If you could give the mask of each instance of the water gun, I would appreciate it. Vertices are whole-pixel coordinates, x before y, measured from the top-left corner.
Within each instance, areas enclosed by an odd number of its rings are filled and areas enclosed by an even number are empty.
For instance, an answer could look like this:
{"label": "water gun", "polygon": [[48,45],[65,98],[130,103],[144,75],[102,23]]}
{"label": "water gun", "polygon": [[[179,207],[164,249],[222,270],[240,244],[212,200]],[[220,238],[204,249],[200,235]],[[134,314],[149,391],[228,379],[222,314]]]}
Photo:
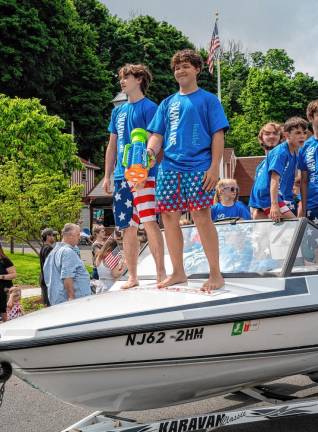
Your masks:
{"label": "water gun", "polygon": [[147,131],[141,128],[137,128],[132,130],[131,135],[131,143],[125,145],[123,155],[122,165],[126,168],[125,172],[125,176],[126,180],[136,184],[136,183],[140,183],[146,180],[148,176],[148,171],[150,167],[150,159],[147,153],[147,149],[146,145],[147,139]]}

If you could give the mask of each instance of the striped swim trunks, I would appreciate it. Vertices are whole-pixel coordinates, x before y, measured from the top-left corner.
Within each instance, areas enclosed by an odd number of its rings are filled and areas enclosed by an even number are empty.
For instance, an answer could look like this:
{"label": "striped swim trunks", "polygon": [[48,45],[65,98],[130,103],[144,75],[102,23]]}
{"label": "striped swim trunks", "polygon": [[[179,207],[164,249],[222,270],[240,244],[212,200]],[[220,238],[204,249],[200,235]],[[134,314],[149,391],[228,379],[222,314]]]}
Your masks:
{"label": "striped swim trunks", "polygon": [[155,177],[148,177],[144,187],[140,190],[132,191],[130,186],[126,180],[115,180],[114,184],[113,207],[116,229],[122,230],[131,226],[138,227],[140,224],[157,220],[156,215],[155,184]]}

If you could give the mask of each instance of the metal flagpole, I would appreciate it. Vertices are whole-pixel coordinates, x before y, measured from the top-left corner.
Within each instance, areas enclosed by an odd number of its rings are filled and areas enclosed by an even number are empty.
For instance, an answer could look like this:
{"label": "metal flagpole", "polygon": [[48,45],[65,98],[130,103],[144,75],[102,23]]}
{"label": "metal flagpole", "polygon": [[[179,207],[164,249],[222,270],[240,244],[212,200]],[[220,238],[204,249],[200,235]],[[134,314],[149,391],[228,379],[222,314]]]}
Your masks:
{"label": "metal flagpole", "polygon": [[[217,93],[219,101],[221,102],[221,78],[220,59],[220,50],[217,55]],[[224,177],[224,161],[223,154],[220,163],[220,169],[219,173],[220,179],[223,179]],[[219,15],[218,11],[215,14],[216,18],[216,22],[218,26],[218,24]]]}

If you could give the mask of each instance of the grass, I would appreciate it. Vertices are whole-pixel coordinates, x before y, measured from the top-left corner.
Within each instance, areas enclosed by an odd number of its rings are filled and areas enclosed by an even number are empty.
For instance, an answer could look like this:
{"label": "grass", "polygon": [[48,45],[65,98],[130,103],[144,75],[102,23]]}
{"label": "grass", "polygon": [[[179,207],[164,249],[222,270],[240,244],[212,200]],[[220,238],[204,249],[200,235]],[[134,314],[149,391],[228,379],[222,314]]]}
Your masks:
{"label": "grass", "polygon": [[[19,286],[24,285],[36,287],[39,287],[39,283],[40,265],[39,258],[36,254],[30,253],[25,253],[17,252],[13,254],[9,253],[9,251],[5,251],[6,255],[10,258],[16,268],[17,272],[17,277],[14,281],[14,284]],[[86,268],[91,274],[92,270],[92,266],[88,265],[85,265]]]}
{"label": "grass", "polygon": [[22,285],[35,286],[35,287],[39,286],[39,281],[40,267],[39,258],[36,254],[16,252],[17,253],[12,254],[5,250],[6,255],[10,258],[16,268],[17,272],[17,277],[14,281],[14,285]]}
{"label": "grass", "polygon": [[31,296],[33,297],[23,298],[21,299],[21,303],[23,311],[25,314],[33,312],[38,310],[44,308],[44,306],[41,302],[41,297],[39,296]]}

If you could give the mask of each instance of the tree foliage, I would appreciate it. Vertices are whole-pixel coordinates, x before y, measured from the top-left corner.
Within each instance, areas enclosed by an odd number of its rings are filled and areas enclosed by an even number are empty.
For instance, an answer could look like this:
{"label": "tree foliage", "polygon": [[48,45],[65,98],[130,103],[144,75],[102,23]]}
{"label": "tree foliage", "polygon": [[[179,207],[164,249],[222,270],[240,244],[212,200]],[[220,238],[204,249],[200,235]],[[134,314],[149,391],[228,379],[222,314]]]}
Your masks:
{"label": "tree foliage", "polygon": [[66,222],[77,221],[81,205],[81,186],[70,186],[70,174],[73,170],[81,165],[76,155],[77,149],[72,136],[60,131],[64,126],[64,122],[56,116],[49,116],[46,110],[37,99],[27,99],[11,98],[1,95],[0,100],[0,223],[1,236],[14,237],[30,244],[30,240],[40,239],[40,230],[46,226],[53,226],[59,230]]}

